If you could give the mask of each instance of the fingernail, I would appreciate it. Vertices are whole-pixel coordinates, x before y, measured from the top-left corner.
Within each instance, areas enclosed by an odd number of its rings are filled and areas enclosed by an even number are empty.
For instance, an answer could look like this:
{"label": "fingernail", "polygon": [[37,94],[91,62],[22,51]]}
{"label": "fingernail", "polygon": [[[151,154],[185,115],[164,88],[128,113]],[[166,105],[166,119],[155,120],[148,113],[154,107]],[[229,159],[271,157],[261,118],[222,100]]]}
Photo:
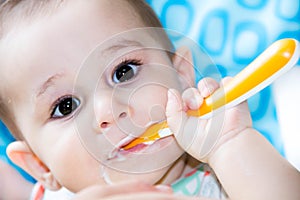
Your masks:
{"label": "fingernail", "polygon": [[171,88],[170,90],[169,88],[168,93],[168,100],[172,102],[172,103],[176,101],[176,97],[175,96],[173,93],[174,93]]}
{"label": "fingernail", "polygon": [[171,187],[166,185],[156,185],[155,188],[160,191],[162,192],[173,193],[173,191]]}
{"label": "fingernail", "polygon": [[211,88],[205,87],[202,92],[203,97],[208,97],[210,94]]}
{"label": "fingernail", "polygon": [[191,99],[190,103],[190,107],[193,109],[197,109],[199,106],[197,101],[195,100],[197,99]]}

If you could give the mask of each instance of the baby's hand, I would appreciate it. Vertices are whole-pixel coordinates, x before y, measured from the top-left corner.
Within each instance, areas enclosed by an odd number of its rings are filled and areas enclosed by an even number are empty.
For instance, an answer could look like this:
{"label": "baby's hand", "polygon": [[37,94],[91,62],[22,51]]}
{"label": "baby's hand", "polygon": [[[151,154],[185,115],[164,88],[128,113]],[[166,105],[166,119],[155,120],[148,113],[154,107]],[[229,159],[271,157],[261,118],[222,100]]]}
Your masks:
{"label": "baby's hand", "polygon": [[171,189],[167,186],[154,186],[144,183],[137,181],[127,181],[129,182],[117,183],[118,184],[104,186],[100,185],[91,186],[81,191],[74,196],[71,200],[87,200],[85,199],[92,200],[138,200],[142,199],[147,200],[154,200],[152,199],[161,200],[167,199],[172,200],[202,200],[195,197],[190,197],[178,196],[174,194]]}
{"label": "baby's hand", "polygon": [[[191,155],[202,162],[209,162],[209,159],[217,149],[219,149],[224,143],[232,138],[246,128],[253,126],[247,103],[244,102],[232,108],[224,110],[214,114],[209,119],[203,119],[199,117],[188,116],[185,111],[189,110],[197,110],[202,104],[204,99],[221,86],[214,80],[210,78],[204,78],[198,84],[198,88],[187,88],[181,96],[176,90],[170,89],[168,95],[168,101],[166,111],[168,125],[169,125],[181,147]],[[225,84],[232,78],[224,78],[221,82]]]}

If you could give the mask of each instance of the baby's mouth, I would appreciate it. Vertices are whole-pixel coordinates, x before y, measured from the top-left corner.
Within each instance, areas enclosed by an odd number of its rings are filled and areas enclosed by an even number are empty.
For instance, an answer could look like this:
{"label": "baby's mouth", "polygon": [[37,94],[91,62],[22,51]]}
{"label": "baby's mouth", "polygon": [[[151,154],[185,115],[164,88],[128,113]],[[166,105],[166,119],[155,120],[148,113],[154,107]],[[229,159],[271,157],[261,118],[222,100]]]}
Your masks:
{"label": "baby's mouth", "polygon": [[[153,144],[157,141],[161,139],[172,135],[173,134],[169,128],[166,121],[156,123],[150,126],[141,136],[136,138],[132,136],[128,136],[119,142],[110,154],[108,159],[110,160],[113,159],[118,158],[120,159],[120,155],[126,155],[130,153],[133,153],[140,152]],[[124,157],[122,156],[121,156],[122,159]]]}

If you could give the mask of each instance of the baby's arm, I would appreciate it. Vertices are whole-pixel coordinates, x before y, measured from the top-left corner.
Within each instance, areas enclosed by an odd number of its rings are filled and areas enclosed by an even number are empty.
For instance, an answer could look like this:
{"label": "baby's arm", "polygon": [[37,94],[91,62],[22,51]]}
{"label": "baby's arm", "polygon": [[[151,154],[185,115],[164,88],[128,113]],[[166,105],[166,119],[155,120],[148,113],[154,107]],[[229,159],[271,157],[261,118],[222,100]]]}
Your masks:
{"label": "baby's arm", "polygon": [[132,181],[127,182],[117,183],[113,185],[102,186],[99,185],[91,186],[81,191],[74,196],[71,200],[87,200],[85,199],[92,200],[141,200],[139,199],[148,200],[166,200],[164,199],[173,200],[210,200],[203,198],[200,199],[195,197],[186,197],[175,195],[173,194],[171,189],[166,186],[165,187],[159,186],[153,186],[142,182]]}
{"label": "baby's arm", "polygon": [[174,132],[178,142],[189,154],[201,161],[206,162],[212,167],[222,184],[231,199],[252,199],[300,199],[300,193],[299,189],[300,181],[300,173],[287,162],[272,146],[262,135],[252,128],[252,123],[248,107],[246,101],[237,106],[214,115],[212,118],[206,120],[188,116],[184,113],[188,109],[196,109],[201,106],[203,99],[209,95],[209,91],[215,91],[219,86],[213,79],[205,79],[199,82],[197,89],[187,89],[181,96],[176,91],[170,90],[167,111],[168,124]]}
{"label": "baby's arm", "polygon": [[300,184],[300,173],[285,160],[260,133],[251,128],[247,128],[229,140],[217,149],[214,154],[210,157],[209,162],[210,166],[214,169],[224,188],[232,199],[273,199],[286,199],[293,200],[300,199],[300,192],[299,188]]}

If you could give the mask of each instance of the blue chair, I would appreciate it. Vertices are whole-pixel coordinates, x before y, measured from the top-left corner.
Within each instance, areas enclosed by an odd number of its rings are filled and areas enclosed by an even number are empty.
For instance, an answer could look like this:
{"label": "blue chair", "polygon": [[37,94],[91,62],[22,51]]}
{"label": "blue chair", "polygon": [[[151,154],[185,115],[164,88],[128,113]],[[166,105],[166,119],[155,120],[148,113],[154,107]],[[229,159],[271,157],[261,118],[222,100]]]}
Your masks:
{"label": "blue chair", "polygon": [[13,141],[14,141],[14,139],[13,137],[2,122],[0,120],[0,159],[8,163],[12,166],[17,170],[21,173],[20,174],[24,176],[24,178],[31,182],[35,182],[35,180],[20,168],[13,164],[9,159],[6,154],[6,148],[9,143]]}

